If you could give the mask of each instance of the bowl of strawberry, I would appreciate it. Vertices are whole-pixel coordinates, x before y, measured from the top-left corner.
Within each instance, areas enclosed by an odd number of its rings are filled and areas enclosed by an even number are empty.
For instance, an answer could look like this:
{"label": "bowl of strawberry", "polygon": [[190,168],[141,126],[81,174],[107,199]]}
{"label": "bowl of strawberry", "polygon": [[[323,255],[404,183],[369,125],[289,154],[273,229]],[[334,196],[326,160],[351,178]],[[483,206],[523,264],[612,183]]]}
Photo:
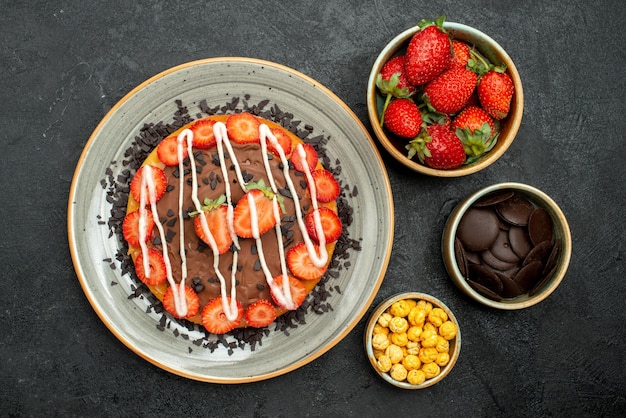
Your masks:
{"label": "bowl of strawberry", "polygon": [[367,95],[368,115],[375,134],[385,149],[398,161],[412,170],[431,176],[450,177],[464,176],[480,171],[495,162],[509,147],[517,134],[523,114],[523,92],[520,76],[511,58],[499,44],[483,32],[463,24],[448,22],[442,16],[433,21],[423,20],[398,35],[385,46],[373,65],[368,82]]}

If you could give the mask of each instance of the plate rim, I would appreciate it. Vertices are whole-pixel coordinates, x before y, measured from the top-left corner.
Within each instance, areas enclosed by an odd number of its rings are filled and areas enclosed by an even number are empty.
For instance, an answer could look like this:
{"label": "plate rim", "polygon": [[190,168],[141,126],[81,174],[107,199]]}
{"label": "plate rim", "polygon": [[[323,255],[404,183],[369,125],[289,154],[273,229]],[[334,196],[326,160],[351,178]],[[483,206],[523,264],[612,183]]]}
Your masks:
{"label": "plate rim", "polygon": [[[317,359],[336,345],[352,331],[368,311],[381,286],[387,270],[393,245],[394,229],[394,204],[391,186],[386,167],[373,139],[362,122],[345,102],[329,89],[314,79],[294,69],[281,64],[256,58],[230,56],[206,58],[190,61],[171,67],[154,75],[137,85],[119,99],[106,113],[93,130],[83,148],[76,164],[69,191],[67,213],[67,225],[68,243],[75,273],[83,291],[93,309],[101,321],[112,334],[130,350],[148,362],[175,375],[203,382],[228,384],[253,382],[273,378],[293,371]],[[107,320],[105,313],[92,292],[83,273],[74,236],[73,223],[78,180],[90,149],[103,128],[118,110],[136,94],[152,83],[170,74],[197,66],[214,63],[241,63],[272,67],[309,82],[340,106],[356,124],[370,144],[375,159],[381,169],[388,208],[391,215],[387,221],[389,225],[386,238],[388,242],[382,261],[380,273],[366,302],[351,320],[347,326],[339,330],[333,338],[315,350],[306,354],[298,361],[270,372],[257,375],[228,378],[202,375],[170,366],[149,355],[129,340],[111,323]]]}

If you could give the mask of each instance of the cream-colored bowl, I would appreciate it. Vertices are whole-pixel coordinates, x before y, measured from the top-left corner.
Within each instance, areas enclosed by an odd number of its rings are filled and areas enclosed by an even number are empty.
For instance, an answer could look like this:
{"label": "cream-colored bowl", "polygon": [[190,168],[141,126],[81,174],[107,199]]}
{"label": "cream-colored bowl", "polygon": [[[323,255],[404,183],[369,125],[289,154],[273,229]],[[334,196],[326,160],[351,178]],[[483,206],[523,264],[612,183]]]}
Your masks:
{"label": "cream-colored bowl", "polygon": [[[422,389],[433,385],[439,382],[448,375],[454,366],[459,356],[461,345],[461,333],[458,321],[452,312],[445,304],[435,297],[423,293],[415,292],[407,292],[394,295],[382,302],[372,313],[365,329],[364,338],[365,351],[374,370],[387,382],[395,386],[406,389]],[[372,339],[375,327],[380,316],[386,311],[396,302],[401,300],[423,300],[432,304],[433,308],[437,307],[442,309],[447,315],[449,321],[453,322],[456,326],[456,336],[449,341],[449,360],[447,364],[440,369],[440,373],[436,376],[426,380],[420,384],[412,384],[405,381],[394,380],[388,372],[382,372],[377,365],[377,359],[372,344]]]}
{"label": "cream-colored bowl", "polygon": [[[464,198],[453,210],[445,224],[442,240],[442,251],[444,263],[449,275],[458,288],[472,299],[482,304],[493,308],[505,310],[515,310],[530,307],[544,300],[553,293],[565,277],[570,261],[572,250],[572,241],[571,234],[567,220],[561,209],[548,195],[534,187],[525,184],[509,182],[495,184],[481,189]],[[529,200],[534,206],[545,208],[552,218],[554,240],[560,247],[553,272],[532,292],[523,294],[513,298],[503,298],[499,300],[495,300],[476,291],[468,282],[458,265],[455,244],[455,239],[460,222],[466,212],[477,201],[491,194],[508,190],[519,193]]]}
{"label": "cream-colored bowl", "polygon": [[415,171],[426,175],[444,177],[458,177],[467,175],[480,171],[492,164],[501,157],[510,146],[514,140],[521,124],[524,104],[522,84],[520,76],[514,63],[505,50],[493,39],[479,30],[463,24],[450,22],[444,22],[444,27],[452,37],[475,46],[478,51],[496,65],[505,64],[514,84],[515,90],[508,116],[500,122],[500,133],[496,146],[475,162],[454,169],[444,170],[434,169],[421,164],[416,158],[412,159],[407,158],[406,141],[388,135],[380,125],[379,115],[382,110],[384,99],[382,95],[378,93],[376,85],[376,78],[385,63],[394,56],[404,54],[409,41],[420,28],[416,26],[408,29],[398,35],[385,46],[375,61],[370,74],[367,87],[367,99],[368,115],[373,131],[382,145],[398,162]]}

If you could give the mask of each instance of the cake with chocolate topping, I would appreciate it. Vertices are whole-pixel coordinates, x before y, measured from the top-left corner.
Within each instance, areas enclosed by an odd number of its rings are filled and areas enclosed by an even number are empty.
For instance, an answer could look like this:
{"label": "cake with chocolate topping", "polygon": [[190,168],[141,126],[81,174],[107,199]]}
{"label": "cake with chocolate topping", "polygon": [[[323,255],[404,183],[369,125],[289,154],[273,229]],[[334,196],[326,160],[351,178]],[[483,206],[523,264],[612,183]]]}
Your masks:
{"label": "cake with chocolate topping", "polygon": [[326,272],[342,230],[342,223],[337,213],[337,201],[341,188],[334,175],[323,166],[314,148],[280,125],[247,112],[229,114],[210,116],[188,123],[163,139],[147,157],[130,182],[130,192],[122,229],[138,277],[172,316],[200,324],[210,333],[222,334],[241,327],[265,327],[285,312],[297,309]]}

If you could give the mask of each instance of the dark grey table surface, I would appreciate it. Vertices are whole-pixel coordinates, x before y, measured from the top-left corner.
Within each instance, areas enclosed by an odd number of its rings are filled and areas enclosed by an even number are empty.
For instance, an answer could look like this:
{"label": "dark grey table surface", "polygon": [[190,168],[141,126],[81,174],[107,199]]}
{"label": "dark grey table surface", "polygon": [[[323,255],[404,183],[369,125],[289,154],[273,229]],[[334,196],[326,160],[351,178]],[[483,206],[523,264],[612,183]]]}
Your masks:
{"label": "dark grey table surface", "polygon": [[[1,416],[142,416],[161,415],[290,416],[618,416],[626,412],[624,342],[626,335],[623,295],[626,289],[624,265],[626,149],[625,52],[622,33],[626,7],[619,1],[373,1],[256,1],[214,2],[122,1],[90,2],[69,0],[65,1],[0,2],[0,96],[0,264],[1,268],[0,409]],[[394,36],[423,18],[432,18],[444,13],[448,20],[477,27],[501,43],[515,61],[523,79],[526,109],[517,140],[501,159],[485,171],[465,178],[441,179],[421,176],[400,168],[381,147],[395,202],[395,236],[389,267],[374,304],[399,291],[416,290],[435,295],[447,303],[463,323],[463,346],[457,366],[442,383],[423,391],[404,391],[386,384],[370,367],[361,346],[365,318],[337,346],[304,367],[270,380],[242,385],[220,385],[193,381],[169,373],[145,361],[122,344],[98,318],[79,285],[68,248],[66,215],[70,184],[81,151],[94,128],[116,102],[143,80],[178,64],[207,57],[236,56],[260,58],[289,66],[319,81],[345,101],[368,128],[365,91],[370,68],[379,50]],[[438,246],[443,225],[454,204],[471,191],[500,181],[520,181],[544,190],[561,206],[570,223],[574,244],[569,273],[555,293],[540,305],[516,312],[493,311],[471,302],[456,289],[445,273]]]}

